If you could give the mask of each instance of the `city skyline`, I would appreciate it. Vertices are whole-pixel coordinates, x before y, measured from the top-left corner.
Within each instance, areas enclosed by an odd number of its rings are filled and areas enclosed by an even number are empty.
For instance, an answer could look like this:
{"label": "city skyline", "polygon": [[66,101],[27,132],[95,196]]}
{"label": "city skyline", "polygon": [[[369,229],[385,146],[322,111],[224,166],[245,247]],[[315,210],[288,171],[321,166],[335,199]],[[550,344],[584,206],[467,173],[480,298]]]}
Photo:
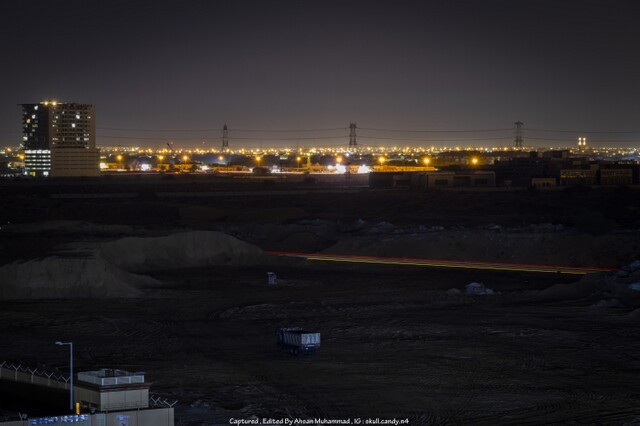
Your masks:
{"label": "city skyline", "polygon": [[[578,137],[587,137],[591,145],[636,146],[640,133],[637,125],[640,60],[635,53],[640,34],[633,20],[637,7],[630,1],[509,2],[492,0],[480,3],[394,2],[215,2],[193,1],[183,3],[155,2],[152,7],[143,2],[37,2],[3,5],[4,42],[0,46],[9,66],[0,70],[5,102],[0,107],[0,146],[15,146],[20,140],[19,111],[15,104],[53,99],[94,104],[100,118],[97,123],[97,144],[160,147],[170,140],[187,145],[214,147],[221,143],[223,124],[228,124],[230,144],[256,148],[277,143],[281,146],[314,139],[319,146],[347,144],[349,122],[358,123],[360,142],[369,146],[439,144],[455,138],[455,145],[478,145],[465,139],[494,138],[508,145],[514,141],[513,122],[525,122],[525,145],[548,146],[559,140],[570,147]],[[432,133],[436,130],[480,130],[503,129],[498,132]],[[274,133],[278,130],[338,129],[333,131]],[[400,129],[408,132],[365,132],[364,128]],[[162,133],[161,128],[186,130]],[[266,130],[242,133],[237,129]],[[535,131],[530,129],[559,130],[563,132]]]}

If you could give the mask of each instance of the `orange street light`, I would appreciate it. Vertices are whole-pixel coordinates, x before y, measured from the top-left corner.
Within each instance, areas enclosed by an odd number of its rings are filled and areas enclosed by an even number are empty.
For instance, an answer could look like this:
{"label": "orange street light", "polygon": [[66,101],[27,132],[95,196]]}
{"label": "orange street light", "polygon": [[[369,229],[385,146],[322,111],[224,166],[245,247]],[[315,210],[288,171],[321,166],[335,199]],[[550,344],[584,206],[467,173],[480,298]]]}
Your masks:
{"label": "orange street light", "polygon": [[471,161],[474,166],[478,164],[478,159],[474,157]]}
{"label": "orange street light", "polygon": [[425,166],[429,165],[430,161],[430,158],[426,157],[423,160],[423,164],[424,162]]}
{"label": "orange street light", "polygon": [[381,165],[384,164],[385,160],[386,162],[386,158],[383,156],[382,156],[378,158],[378,162],[379,161]]}

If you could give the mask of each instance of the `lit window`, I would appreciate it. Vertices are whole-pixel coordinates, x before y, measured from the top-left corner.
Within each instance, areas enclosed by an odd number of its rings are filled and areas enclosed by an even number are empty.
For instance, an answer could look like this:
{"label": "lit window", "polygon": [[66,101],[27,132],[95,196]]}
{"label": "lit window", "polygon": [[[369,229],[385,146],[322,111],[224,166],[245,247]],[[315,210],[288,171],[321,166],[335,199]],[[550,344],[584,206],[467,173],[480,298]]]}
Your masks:
{"label": "lit window", "polygon": [[36,106],[38,105],[34,106],[34,110],[38,110],[38,106]]}
{"label": "lit window", "polygon": [[75,128],[76,126],[75,122],[74,124],[73,122],[71,125],[72,128]]}
{"label": "lit window", "polygon": [[80,119],[80,115],[77,114],[76,117],[76,119]]}
{"label": "lit window", "polygon": [[33,114],[31,118],[33,119],[37,118],[36,117],[35,113],[34,116]]}

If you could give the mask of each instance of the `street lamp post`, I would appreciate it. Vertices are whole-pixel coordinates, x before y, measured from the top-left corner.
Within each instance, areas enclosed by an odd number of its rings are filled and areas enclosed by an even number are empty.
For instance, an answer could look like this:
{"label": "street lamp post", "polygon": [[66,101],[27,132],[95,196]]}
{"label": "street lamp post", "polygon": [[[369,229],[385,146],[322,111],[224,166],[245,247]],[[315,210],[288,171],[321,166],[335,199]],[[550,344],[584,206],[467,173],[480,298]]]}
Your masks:
{"label": "street lamp post", "polygon": [[73,342],[66,342],[56,341],[55,344],[61,346],[68,345],[70,348],[70,409],[73,413],[74,407],[73,384]]}

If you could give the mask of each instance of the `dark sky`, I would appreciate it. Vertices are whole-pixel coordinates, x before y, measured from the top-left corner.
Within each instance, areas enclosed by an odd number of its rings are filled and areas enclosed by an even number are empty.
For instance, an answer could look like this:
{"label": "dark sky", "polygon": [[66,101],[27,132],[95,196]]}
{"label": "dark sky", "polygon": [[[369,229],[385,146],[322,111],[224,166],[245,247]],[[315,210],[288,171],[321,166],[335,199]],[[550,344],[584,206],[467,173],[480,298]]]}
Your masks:
{"label": "dark sky", "polygon": [[[0,145],[16,145],[20,140],[20,111],[16,104],[51,99],[95,104],[100,145],[135,144],[159,146],[174,138],[177,146],[219,146],[220,131],[159,132],[107,129],[216,129],[228,122],[233,145],[268,146],[271,138],[301,138],[287,145],[346,145],[348,130],[290,133],[242,132],[238,129],[306,129],[347,128],[351,120],[360,127],[408,130],[466,130],[511,128],[518,119],[529,129],[568,129],[569,133],[525,132],[525,144],[550,146],[553,142],[531,138],[574,139],[581,132],[635,132],[639,133],[584,133],[594,145],[628,145],[640,140],[640,6],[637,1],[596,0],[564,1],[487,0],[467,1],[324,1],[221,1],[209,0],[153,1],[31,0],[0,3],[0,100]],[[434,140],[423,144],[441,145],[440,140],[498,138],[506,145],[511,143],[513,132],[420,133],[359,130],[360,143],[375,145],[406,143],[364,137]],[[446,143],[481,145],[484,141]],[[335,136],[339,139],[307,139]]]}

